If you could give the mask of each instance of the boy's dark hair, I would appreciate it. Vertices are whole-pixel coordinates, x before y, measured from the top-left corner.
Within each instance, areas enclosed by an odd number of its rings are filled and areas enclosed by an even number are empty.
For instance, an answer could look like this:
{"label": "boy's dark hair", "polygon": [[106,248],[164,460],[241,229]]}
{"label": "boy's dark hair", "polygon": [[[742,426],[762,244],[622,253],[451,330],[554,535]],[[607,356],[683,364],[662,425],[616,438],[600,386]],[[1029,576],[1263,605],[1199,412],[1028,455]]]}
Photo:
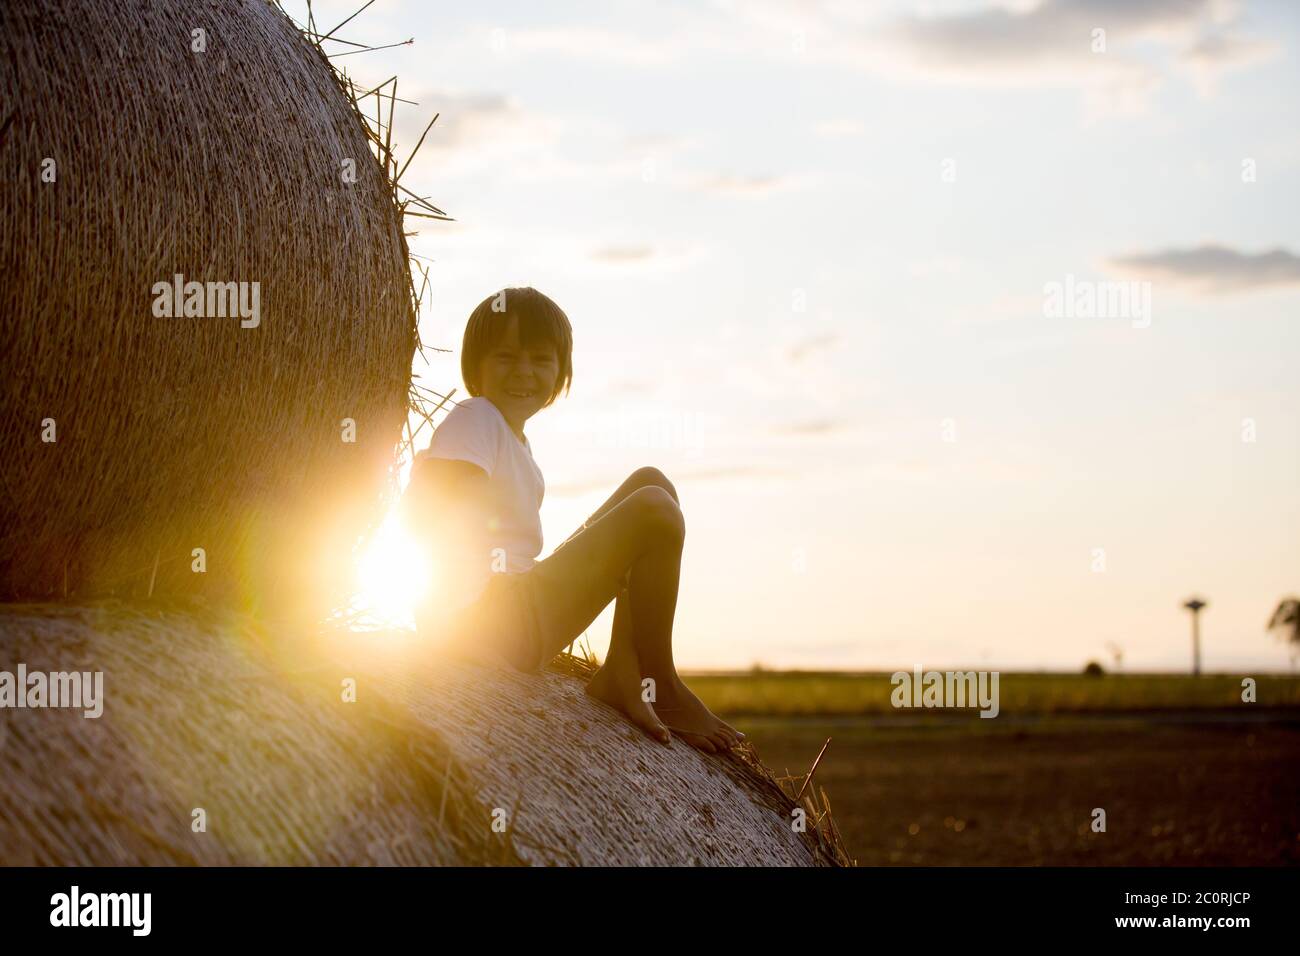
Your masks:
{"label": "boy's dark hair", "polygon": [[499,340],[508,327],[510,318],[517,317],[520,342],[525,349],[540,344],[554,344],[560,365],[554,389],[543,407],[551,405],[563,390],[566,394],[572,381],[572,329],[567,316],[553,300],[531,287],[504,288],[483,300],[470,315],[464,335],[461,360],[462,376],[471,397],[480,395],[479,371],[481,360]]}

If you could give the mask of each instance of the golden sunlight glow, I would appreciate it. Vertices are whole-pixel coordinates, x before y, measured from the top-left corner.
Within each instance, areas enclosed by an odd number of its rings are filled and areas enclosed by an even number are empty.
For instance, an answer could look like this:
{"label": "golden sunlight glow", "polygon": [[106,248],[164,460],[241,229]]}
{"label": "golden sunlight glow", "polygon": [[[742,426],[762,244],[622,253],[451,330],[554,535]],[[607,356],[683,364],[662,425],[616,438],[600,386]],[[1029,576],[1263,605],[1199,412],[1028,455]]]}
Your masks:
{"label": "golden sunlight glow", "polygon": [[427,556],[417,544],[410,531],[393,510],[386,518],[358,562],[358,604],[376,619],[394,624],[410,624],[413,620],[414,610],[420,599],[429,591],[433,569]]}

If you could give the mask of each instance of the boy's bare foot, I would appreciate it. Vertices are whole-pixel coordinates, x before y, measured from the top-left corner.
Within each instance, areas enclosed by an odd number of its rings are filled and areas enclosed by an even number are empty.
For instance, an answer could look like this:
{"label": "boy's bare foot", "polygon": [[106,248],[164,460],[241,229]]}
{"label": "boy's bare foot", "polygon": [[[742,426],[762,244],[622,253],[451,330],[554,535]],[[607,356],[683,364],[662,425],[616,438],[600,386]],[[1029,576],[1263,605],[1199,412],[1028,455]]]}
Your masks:
{"label": "boy's bare foot", "polygon": [[587,683],[585,690],[588,695],[609,705],[622,712],[633,722],[653,738],[666,745],[670,743],[671,735],[649,704],[642,699],[641,679],[637,662],[634,658],[627,660],[612,656]]}
{"label": "boy's bare foot", "polygon": [[677,676],[673,675],[669,680],[656,682],[656,699],[653,706],[655,712],[671,730],[687,742],[706,752],[713,753],[726,751],[744,741],[744,735],[713,714]]}

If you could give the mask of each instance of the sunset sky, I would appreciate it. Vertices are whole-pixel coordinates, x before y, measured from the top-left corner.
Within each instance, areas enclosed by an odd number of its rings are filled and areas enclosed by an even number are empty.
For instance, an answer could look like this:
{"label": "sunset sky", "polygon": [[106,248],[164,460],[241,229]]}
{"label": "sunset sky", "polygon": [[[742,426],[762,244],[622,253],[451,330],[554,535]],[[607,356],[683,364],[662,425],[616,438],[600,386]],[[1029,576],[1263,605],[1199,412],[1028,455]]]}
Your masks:
{"label": "sunset sky", "polygon": [[[403,182],[455,217],[455,224],[419,220],[411,251],[432,261],[422,339],[454,353],[416,362],[421,382],[439,391],[459,387],[459,339],[472,306],[501,286],[533,285],[560,303],[575,326],[574,390],[525,428],[547,480],[544,557],[637,466],[658,465],[679,488],[688,528],[675,640],[683,667],[948,668],[1077,668],[1121,645],[1126,669],[1187,669],[1191,658],[1186,597],[1204,595],[1203,652],[1206,670],[1287,669],[1287,650],[1263,628],[1279,598],[1300,592],[1300,8],[1291,3],[1103,2],[865,4],[777,2],[435,4],[379,0],[338,34],[357,42],[415,44],[335,59],[367,87],[400,76],[395,138],[408,152],[434,112],[442,114]],[[1150,319],[1046,315],[1045,286],[1072,282],[1150,281]],[[330,28],[361,3],[314,3],[316,21]],[[603,656],[613,607],[589,631]],[[305,4],[284,4],[305,23]]]}

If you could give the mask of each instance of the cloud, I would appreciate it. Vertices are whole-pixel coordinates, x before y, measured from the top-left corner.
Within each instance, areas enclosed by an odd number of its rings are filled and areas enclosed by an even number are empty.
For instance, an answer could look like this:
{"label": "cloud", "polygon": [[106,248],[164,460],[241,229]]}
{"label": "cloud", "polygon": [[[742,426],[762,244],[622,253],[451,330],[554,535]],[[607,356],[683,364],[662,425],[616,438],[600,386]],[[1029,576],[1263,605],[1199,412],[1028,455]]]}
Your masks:
{"label": "cloud", "polygon": [[1204,245],[1196,248],[1167,250],[1114,257],[1109,260],[1111,265],[1121,271],[1149,279],[1165,279],[1205,293],[1224,294],[1281,286],[1300,284],[1300,257],[1280,247],[1265,252],[1245,253],[1222,245]]}
{"label": "cloud", "polygon": [[529,122],[529,116],[510,98],[494,93],[468,93],[441,90],[422,93],[416,97],[420,109],[408,108],[400,111],[395,121],[395,138],[412,149],[433,113],[438,113],[438,119],[426,137],[422,150],[456,152],[517,136],[521,125]]}
{"label": "cloud", "polygon": [[1181,59],[1202,94],[1208,94],[1212,92],[1220,75],[1231,70],[1244,68],[1269,59],[1278,53],[1279,48],[1276,43],[1244,36],[1232,30],[1206,34],[1182,51]]}
{"label": "cloud", "polygon": [[474,56],[487,56],[504,62],[531,57],[556,57],[570,63],[593,62],[636,70],[673,68],[688,60],[715,60],[720,56],[741,56],[763,52],[771,43],[771,35],[763,35],[748,7],[762,0],[744,0],[740,4],[725,0],[715,0],[711,3],[632,5],[629,12],[613,9],[622,5],[606,5],[614,12],[651,13],[631,19],[629,27],[592,25],[593,11],[583,9],[570,21],[516,29],[482,28],[471,31],[457,42],[461,53]]}
{"label": "cloud", "polygon": [[[588,250],[586,257],[592,268],[601,270],[602,274],[608,274],[611,270],[626,273],[665,273],[688,269],[706,260],[714,253],[710,246],[701,243],[689,244],[670,243],[662,245],[629,242],[625,243],[610,243]],[[573,266],[582,274],[591,274],[591,270]]]}
{"label": "cloud", "polygon": [[[1192,62],[1164,60],[1164,47],[1214,50],[1231,42],[1222,38],[1223,23],[1235,20],[1237,4],[1220,0],[1048,0],[1020,9],[992,6],[943,17],[903,17],[893,23],[881,38],[908,52],[911,66],[940,77],[1014,85],[1046,83],[1074,86],[1085,91],[1085,100],[1091,113],[1140,111],[1170,66],[1193,66]],[[1207,73],[1224,64],[1203,56],[1194,63],[1199,81],[1205,83]],[[1239,49],[1245,41],[1236,40],[1232,44]]]}
{"label": "cloud", "polygon": [[[1012,88],[1050,84],[1080,89],[1090,113],[1139,112],[1167,74],[1182,72],[1204,90],[1220,71],[1259,61],[1276,50],[1273,45],[1241,33],[1241,2],[1234,0],[1026,0],[961,7],[954,12],[905,14],[872,19],[856,6],[827,0],[812,4],[799,0],[750,0],[735,10],[759,28],[753,39],[767,32],[766,49],[776,51],[769,35],[780,31],[801,36],[805,60],[899,78],[946,83],[979,84]],[[1093,51],[1098,39],[1104,39],[1104,50]]]}
{"label": "cloud", "polygon": [[563,155],[562,146],[574,135],[575,121],[523,107],[516,98],[489,92],[467,92],[443,89],[402,92],[420,105],[399,107],[394,124],[395,152],[402,161],[419,141],[422,132],[435,113],[438,117],[412,163],[410,181],[416,183],[445,180],[462,175],[478,175],[504,168],[520,171],[520,178],[560,178],[566,175],[581,176],[588,172],[568,169],[573,164]]}
{"label": "cloud", "polygon": [[610,395],[646,395],[653,394],[657,388],[657,384],[651,381],[634,379],[621,379],[607,383],[603,392]]}
{"label": "cloud", "polygon": [[[755,465],[737,465],[693,470],[674,470],[670,478],[676,484],[742,479],[760,479],[789,477],[791,472]],[[625,476],[570,482],[562,482],[547,486],[547,497],[575,497],[616,488],[625,480]]]}
{"label": "cloud", "polygon": [[578,24],[565,24],[554,26],[506,30],[498,28],[491,31],[482,45],[503,62],[518,57],[540,54],[580,60],[597,61],[632,67],[664,67],[674,64],[691,45],[689,36],[681,32],[667,32],[657,36]]}
{"label": "cloud", "polygon": [[781,469],[774,469],[761,466],[739,465],[738,466],[720,467],[690,471],[679,471],[674,473],[674,481],[709,481],[740,478],[772,478],[789,477],[791,472]]}
{"label": "cloud", "polygon": [[[1138,110],[1166,75],[1182,72],[1204,89],[1220,71],[1257,62],[1277,50],[1273,43],[1242,33],[1242,2],[1231,0],[1006,0],[933,12],[929,3],[918,14],[882,15],[872,6],[833,0],[714,0],[713,4],[666,7],[646,30],[596,27],[583,23],[493,33],[489,40],[475,40],[476,48],[495,56],[563,55],[566,59],[668,70],[687,60],[715,60],[721,57],[773,59],[932,81],[1027,86],[1049,83],[1079,88],[1092,110]],[[813,129],[820,136],[858,135],[863,131],[854,120],[842,118],[818,123]],[[1105,30],[1105,52],[1094,52],[1094,30]]]}
{"label": "cloud", "polygon": [[777,191],[791,187],[794,183],[794,177],[773,175],[745,176],[729,174],[713,174],[695,177],[689,184],[693,188],[700,191],[743,198],[760,198]]}
{"label": "cloud", "polygon": [[791,321],[790,314],[779,310],[766,316],[744,315],[699,330],[687,353],[668,366],[663,383],[666,396],[688,396],[702,378],[716,380],[732,400],[747,404],[754,415],[764,414],[768,409],[800,407],[809,415],[829,413],[863,388],[861,380],[842,371],[835,351],[827,347],[844,333],[842,323],[809,319],[805,322]]}
{"label": "cloud", "polygon": [[1246,37],[1233,32],[1221,32],[1208,35],[1199,39],[1182,53],[1183,60],[1193,66],[1223,69],[1251,64],[1267,58],[1278,52],[1278,46],[1272,42]]}
{"label": "cloud", "polygon": [[546,495],[547,499],[578,497],[597,491],[608,491],[616,488],[625,480],[626,476],[615,478],[611,477],[607,478],[567,482],[548,483],[546,487]]}
{"label": "cloud", "polygon": [[842,431],[846,426],[844,421],[836,419],[818,419],[800,422],[781,423],[772,425],[769,430],[775,434],[799,436],[824,435]]}
{"label": "cloud", "polygon": [[597,261],[618,264],[643,261],[653,258],[656,254],[652,247],[644,245],[629,245],[623,246],[612,245],[602,247],[592,251],[591,258]]}
{"label": "cloud", "polygon": [[472,92],[442,88],[414,90],[403,87],[402,93],[417,105],[399,104],[395,118],[394,143],[400,162],[410,153],[434,114],[438,116],[412,165],[412,181],[507,174],[517,183],[564,181],[611,182],[641,186],[656,182],[683,189],[716,187],[719,191],[759,195],[766,189],[783,188],[794,180],[729,179],[674,172],[674,162],[703,143],[698,137],[668,133],[631,133],[614,122],[579,113],[558,114],[531,106],[524,98],[492,92]]}
{"label": "cloud", "polygon": [[[1127,43],[1136,40],[1176,41],[1187,38],[1205,22],[1220,16],[1228,5],[1214,0],[1048,0],[1016,9],[994,5],[947,16],[906,16],[896,21],[891,32],[906,42],[917,55],[932,60],[935,67],[977,67],[987,70],[1015,69],[1027,63],[1067,60],[1095,62],[1109,53],[1113,42]],[[1106,52],[1093,53],[1093,30],[1105,30]]]}
{"label": "cloud", "polygon": [[700,147],[701,143],[700,137],[686,135],[663,133],[633,133],[624,137],[624,144],[629,153],[637,155],[669,155]]}
{"label": "cloud", "polygon": [[813,336],[786,346],[784,355],[792,362],[798,363],[815,352],[824,349],[829,348],[839,342],[842,337],[838,332],[828,332]]}
{"label": "cloud", "polygon": [[686,147],[682,141],[659,137],[648,139],[636,150],[623,130],[594,118],[550,113],[527,105],[515,97],[496,93],[433,89],[410,94],[419,107],[404,106],[396,114],[394,136],[399,160],[414,147],[430,118],[439,114],[412,165],[417,177],[446,179],[457,176],[499,175],[505,170],[515,182],[620,180],[640,183],[645,175],[645,161]]}

